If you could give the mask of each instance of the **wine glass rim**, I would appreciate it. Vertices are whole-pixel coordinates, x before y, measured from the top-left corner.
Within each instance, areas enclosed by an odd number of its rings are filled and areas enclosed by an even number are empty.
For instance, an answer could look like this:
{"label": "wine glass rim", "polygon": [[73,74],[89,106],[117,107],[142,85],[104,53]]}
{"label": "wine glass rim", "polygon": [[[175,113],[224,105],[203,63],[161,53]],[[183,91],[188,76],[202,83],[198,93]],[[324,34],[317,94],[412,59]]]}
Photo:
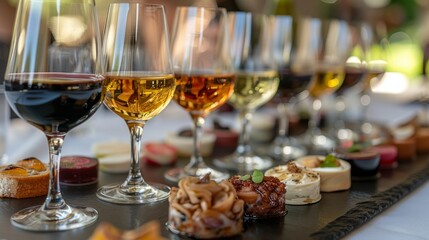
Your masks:
{"label": "wine glass rim", "polygon": [[[95,4],[91,1],[87,0],[89,1],[75,2],[61,2],[61,5],[90,5],[95,7]],[[40,3],[58,3],[58,0],[26,0],[27,2]]]}
{"label": "wine glass rim", "polygon": [[156,8],[163,9],[165,5],[153,3],[149,3],[133,2],[112,2],[114,3],[109,3],[109,6],[118,5],[140,5],[145,7]]}
{"label": "wine glass rim", "polygon": [[180,10],[178,9],[189,9],[202,10],[215,11],[219,11],[226,12],[226,8],[218,7],[208,7],[192,6],[180,6],[176,7],[176,11]]}

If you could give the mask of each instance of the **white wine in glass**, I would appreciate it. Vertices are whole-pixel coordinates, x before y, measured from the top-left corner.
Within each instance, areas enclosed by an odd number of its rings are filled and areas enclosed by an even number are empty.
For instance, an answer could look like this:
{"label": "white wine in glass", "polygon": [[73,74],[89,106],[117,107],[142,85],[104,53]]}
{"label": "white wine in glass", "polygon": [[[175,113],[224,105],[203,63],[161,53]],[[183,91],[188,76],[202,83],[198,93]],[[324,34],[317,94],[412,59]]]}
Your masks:
{"label": "white wine in glass", "polygon": [[279,83],[279,79],[273,59],[270,55],[271,45],[270,39],[272,28],[269,16],[244,12],[229,12],[228,17],[231,43],[230,50],[237,76],[234,91],[229,101],[230,104],[238,111],[241,124],[240,136],[238,145],[234,153],[225,157],[216,159],[215,164],[222,168],[237,171],[241,174],[247,173],[257,169],[263,170],[272,166],[272,159],[267,156],[257,155],[252,149],[250,143],[250,121],[254,111],[272,99],[276,94]]}
{"label": "white wine in glass", "polygon": [[97,197],[108,202],[122,204],[146,204],[166,200],[169,195],[170,188],[165,185],[154,183],[149,184],[144,179],[140,170],[140,149],[143,129],[147,121],[159,114],[168,104],[172,98],[176,85],[169,50],[165,11],[163,5],[132,3],[110,3],[104,38],[104,53],[106,81],[104,85],[105,95],[105,105],[112,111],[124,120],[130,132],[131,142],[130,170],[128,176],[122,184],[114,184],[100,187],[97,192]]}

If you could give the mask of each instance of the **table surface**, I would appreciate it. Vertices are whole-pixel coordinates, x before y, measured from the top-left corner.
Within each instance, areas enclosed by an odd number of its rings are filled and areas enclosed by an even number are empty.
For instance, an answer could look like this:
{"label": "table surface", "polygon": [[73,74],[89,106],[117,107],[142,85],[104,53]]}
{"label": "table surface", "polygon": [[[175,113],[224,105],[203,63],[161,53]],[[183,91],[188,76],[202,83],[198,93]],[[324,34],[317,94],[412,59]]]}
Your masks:
{"label": "table surface", "polygon": [[[420,176],[429,165],[429,156],[419,156],[417,161],[405,163],[401,163],[397,169],[391,170],[383,170],[379,179],[375,181],[363,182],[353,182],[350,190],[332,193],[323,193],[321,202],[315,204],[303,206],[287,206],[288,213],[285,217],[265,220],[245,222],[245,232],[235,239],[295,239],[322,238],[324,229],[338,223],[340,217],[362,207],[360,203],[370,202],[373,196],[378,196],[394,187],[406,182],[410,183],[410,178],[417,176],[419,180],[411,179],[412,184],[405,186],[411,192],[426,180],[426,176]],[[62,192],[66,202],[72,205],[83,205],[92,207],[98,210],[100,219],[94,224],[83,228],[62,232],[37,233],[21,230],[12,226],[10,222],[10,216],[15,212],[24,208],[43,203],[44,197],[17,200],[13,199],[0,199],[0,239],[21,239],[30,238],[35,240],[40,239],[87,239],[92,233],[97,225],[102,222],[108,222],[122,229],[133,229],[151,220],[158,220],[162,225],[167,221],[168,211],[168,202],[164,201],[160,203],[145,205],[119,205],[107,203],[97,199],[95,195],[96,189],[102,185],[113,183],[121,183],[125,178],[125,174],[109,174],[100,172],[98,184],[86,186],[62,186]],[[129,141],[128,131],[123,121],[102,108],[95,116],[81,126],[72,131],[66,138],[63,155],[79,155],[92,156],[91,147],[93,143],[101,141],[114,139],[122,141]],[[42,133],[20,120],[16,119],[11,123],[9,149],[10,162],[29,156],[33,156],[43,159],[47,159],[47,145],[46,140]],[[167,132],[190,126],[190,121],[180,121],[189,117],[183,112],[171,107],[147,124],[144,135],[146,138],[142,141],[161,141]],[[142,165],[143,176],[150,181],[164,183],[163,173],[169,167],[153,167]],[[372,220],[369,225],[365,224],[355,232],[347,236],[354,239],[359,239],[363,236],[369,236],[378,230],[371,231]],[[353,223],[347,231],[340,230],[336,236],[341,238],[379,213],[369,213],[364,222]],[[408,194],[406,190],[403,194],[388,204],[382,210],[395,203]],[[162,234],[172,239],[178,238],[162,227]],[[420,234],[414,235],[417,239],[428,231],[419,228]],[[424,184],[423,190],[417,190],[427,193],[429,188],[428,184]],[[176,164],[181,165],[186,164],[187,159],[182,159]],[[374,222],[383,222],[384,217]],[[410,201],[406,198],[399,203]],[[405,235],[412,239],[412,235]],[[369,229],[367,234],[364,229]],[[406,217],[411,218],[408,213]]]}

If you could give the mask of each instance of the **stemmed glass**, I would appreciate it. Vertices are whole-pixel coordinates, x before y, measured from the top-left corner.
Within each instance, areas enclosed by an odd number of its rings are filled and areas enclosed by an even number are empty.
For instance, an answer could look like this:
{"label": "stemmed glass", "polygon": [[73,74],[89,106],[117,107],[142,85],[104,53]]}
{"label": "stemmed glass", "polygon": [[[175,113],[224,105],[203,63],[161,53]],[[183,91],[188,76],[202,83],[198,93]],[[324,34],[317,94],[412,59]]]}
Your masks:
{"label": "stemmed glass", "polygon": [[123,204],[141,204],[157,202],[168,198],[170,187],[160,184],[148,184],[144,179],[140,170],[139,157],[143,129],[147,121],[157,115],[168,105],[174,94],[175,83],[169,50],[165,11],[163,5],[131,3],[112,3],[109,8],[104,37],[105,72],[106,81],[104,88],[106,94],[104,103],[107,107],[124,120],[128,127],[131,137],[131,159],[130,170],[126,179],[122,184],[114,184],[101,187],[97,192],[97,197],[108,202]]}
{"label": "stemmed glass", "polygon": [[322,21],[322,27],[320,32],[319,45],[319,53],[314,75],[308,89],[312,102],[312,113],[309,123],[309,127],[303,138],[309,152],[313,154],[317,153],[324,154],[330,151],[335,147],[336,143],[332,138],[323,133],[319,126],[321,116],[322,102],[321,98],[336,91],[342,84],[344,77],[344,68],[347,57],[349,53],[350,35],[349,28],[346,21],[332,19],[334,20],[326,20]]}
{"label": "stemmed glass", "polygon": [[266,156],[259,156],[254,153],[249,143],[250,135],[250,122],[253,112],[259,107],[271,100],[278,88],[279,80],[275,65],[270,54],[270,36],[271,26],[270,17],[266,15],[261,15],[242,12],[229,12],[228,17],[230,36],[230,50],[237,75],[234,91],[229,101],[230,104],[238,111],[241,124],[241,131],[238,146],[233,154],[222,158],[215,159],[214,164],[220,167],[232,170],[237,170],[244,173],[256,169],[266,169],[272,166],[272,160]]}
{"label": "stemmed glass", "polygon": [[321,25],[320,19],[310,18],[295,18],[293,19],[289,16],[279,15],[277,16],[272,16],[274,23],[273,25],[274,29],[272,39],[275,43],[272,49],[272,56],[276,63],[280,78],[280,83],[276,99],[279,118],[279,125],[278,134],[272,145],[269,148],[269,154],[274,158],[278,160],[287,161],[306,154],[307,150],[293,138],[288,136],[289,121],[288,118],[288,106],[293,106],[308,87],[314,73],[316,65],[318,50],[317,42],[319,38],[319,33]]}
{"label": "stemmed glass", "polygon": [[180,7],[176,9],[171,46],[173,61],[177,84],[174,96],[175,101],[189,113],[194,123],[193,138],[193,152],[190,162],[183,168],[175,168],[168,170],[165,174],[166,179],[175,182],[186,176],[201,176],[210,172],[211,179],[218,180],[228,178],[229,174],[221,172],[210,167],[205,163],[201,155],[200,148],[200,139],[203,132],[203,128],[207,115],[227,102],[233,91],[235,79],[228,44],[227,17],[226,10],[222,8],[212,8]]}
{"label": "stemmed glass", "polygon": [[9,60],[5,76],[5,94],[10,105],[18,116],[45,133],[49,146],[49,165],[50,177],[48,194],[43,205],[28,208],[15,213],[11,218],[12,224],[20,228],[36,231],[56,231],[72,229],[85,226],[96,221],[98,214],[94,208],[71,206],[65,203],[60,190],[59,179],[59,169],[62,147],[66,135],[70,130],[84,122],[93,115],[101,104],[104,97],[102,89],[103,81],[100,53],[100,37],[96,10],[92,1],[81,1],[77,3],[42,0],[20,1],[17,12]]}
{"label": "stemmed glass", "polygon": [[346,96],[348,92],[356,88],[360,89],[363,84],[362,81],[366,75],[367,68],[366,59],[366,48],[364,45],[362,36],[365,30],[361,22],[353,22],[349,23],[350,35],[350,53],[345,64],[345,73],[344,80],[340,87],[334,92],[335,98],[335,104],[336,116],[332,130],[334,138],[336,139],[339,145],[346,147],[355,141],[358,135],[353,126],[346,125],[345,118],[345,114],[346,106],[344,97]]}
{"label": "stemmed glass", "polygon": [[363,84],[360,99],[362,106],[359,134],[359,141],[370,141],[374,138],[378,138],[377,134],[380,133],[374,125],[367,121],[366,115],[368,107],[371,101],[370,94],[371,90],[371,86],[381,79],[383,77],[387,67],[388,43],[384,32],[383,25],[378,25],[382,29],[377,29],[377,26],[369,23],[364,23],[362,26],[362,39],[365,50],[365,62],[367,71],[363,81]]}

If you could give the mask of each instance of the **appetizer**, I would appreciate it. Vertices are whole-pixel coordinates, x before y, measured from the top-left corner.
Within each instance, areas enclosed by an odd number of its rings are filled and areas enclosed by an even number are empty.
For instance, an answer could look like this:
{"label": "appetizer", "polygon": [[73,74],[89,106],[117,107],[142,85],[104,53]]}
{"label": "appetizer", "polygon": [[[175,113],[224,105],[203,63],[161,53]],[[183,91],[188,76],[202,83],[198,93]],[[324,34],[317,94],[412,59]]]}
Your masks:
{"label": "appetizer", "polygon": [[302,167],[297,166],[294,162],[290,162],[286,165],[281,165],[270,169],[265,172],[265,176],[270,176],[277,177],[281,182],[285,183],[287,192],[286,193],[286,204],[293,205],[305,205],[314,203],[319,202],[321,198],[320,191],[320,178],[319,174],[313,171],[308,168]]}
{"label": "appetizer", "polygon": [[208,174],[201,178],[195,177],[185,177],[179,181],[178,188],[172,187],[169,198],[168,229],[174,233],[196,238],[206,239],[227,237],[239,234],[243,231],[243,222],[244,204],[243,200],[238,199],[237,194],[232,184],[227,179],[219,183],[210,179],[210,175]]}
{"label": "appetizer", "polygon": [[41,196],[46,195],[48,191],[49,181],[49,173],[48,166],[43,163],[38,159],[33,157],[31,157],[19,161],[15,164],[4,166],[0,166],[0,197],[15,198],[27,198]]}
{"label": "appetizer", "polygon": [[60,169],[59,180],[61,184],[66,185],[86,185],[96,183],[98,178],[98,160],[95,158],[86,157],[82,156],[65,156],[61,158],[60,165]]}
{"label": "appetizer", "polygon": [[285,197],[286,191],[285,184],[279,181],[279,179],[271,176],[265,176],[261,171],[255,170],[252,175],[237,176],[233,176],[230,180],[236,191],[238,198],[243,200],[245,204],[244,207],[244,216],[250,218],[263,218],[283,216],[287,213],[285,205]]}
{"label": "appetizer", "polygon": [[362,144],[355,144],[349,148],[340,148],[336,149],[336,155],[340,158],[345,160],[350,163],[351,167],[351,176],[353,180],[370,180],[375,179],[379,176],[380,156],[378,151],[371,147],[368,147]]}
{"label": "appetizer", "polygon": [[160,235],[160,224],[155,221],[151,221],[141,226],[136,229],[123,231],[117,228],[111,224],[106,222],[101,223],[95,230],[93,234],[90,236],[89,240],[167,240]]}
{"label": "appetizer", "polygon": [[349,163],[336,157],[335,155],[331,154],[325,156],[315,155],[307,156],[299,158],[295,161],[298,166],[306,167],[316,172],[320,175],[320,192],[329,192],[345,190],[349,189],[351,186],[351,167]]}

